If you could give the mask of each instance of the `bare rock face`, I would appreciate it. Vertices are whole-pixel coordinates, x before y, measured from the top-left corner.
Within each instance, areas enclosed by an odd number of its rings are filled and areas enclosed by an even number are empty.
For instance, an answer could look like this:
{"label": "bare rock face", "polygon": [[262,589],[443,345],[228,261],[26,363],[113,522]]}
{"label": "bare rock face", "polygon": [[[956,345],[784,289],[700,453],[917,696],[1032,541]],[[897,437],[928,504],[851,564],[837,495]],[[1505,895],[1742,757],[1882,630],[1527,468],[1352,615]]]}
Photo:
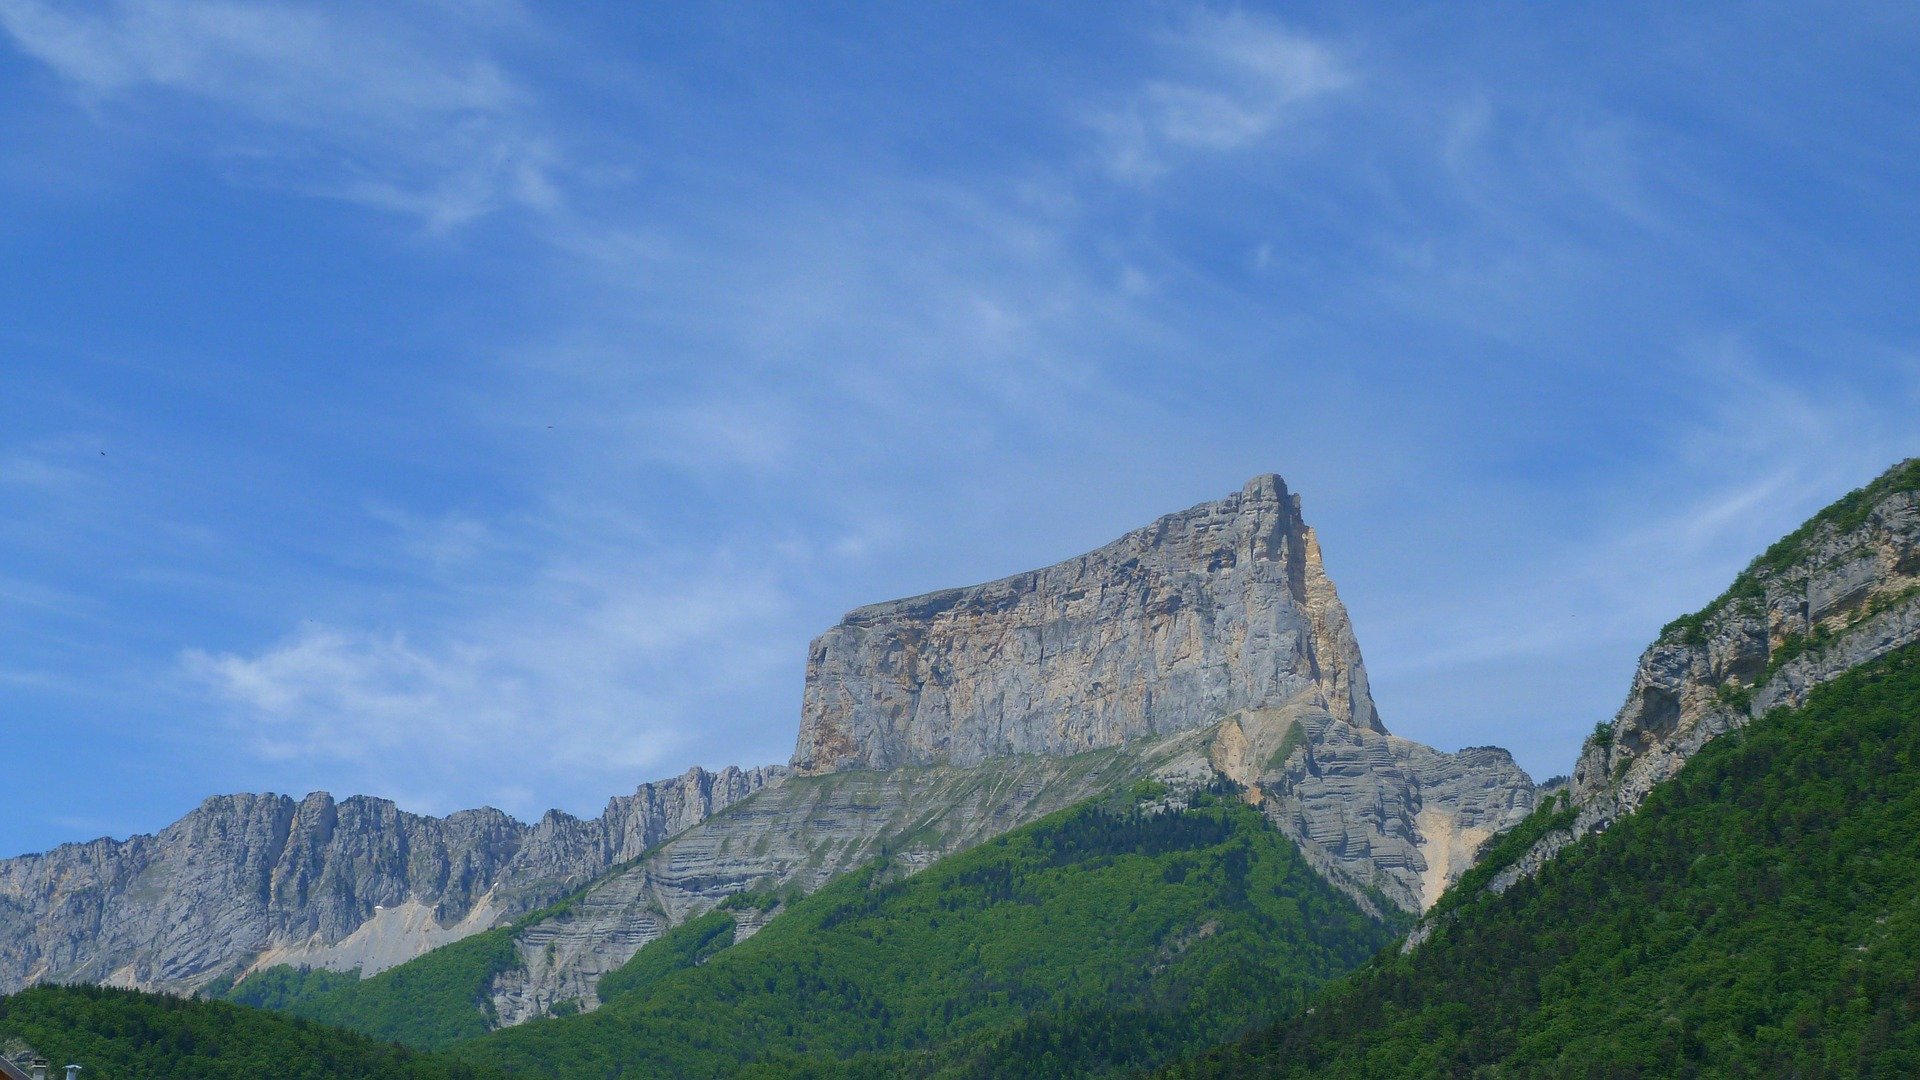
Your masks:
{"label": "bare rock face", "polygon": [[1920,459],[1909,459],[1826,509],[1764,553],[1704,610],[1670,624],[1640,658],[1624,707],[1586,741],[1567,789],[1577,812],[1570,827],[1549,833],[1488,884],[1497,893],[1536,873],[1562,848],[1636,810],[1654,787],[1675,775],[1708,742],[1780,706],[1800,706],[1814,687],[1920,639]]}
{"label": "bare rock face", "polygon": [[1640,659],[1624,707],[1585,744],[1572,778],[1572,793],[1581,808],[1579,832],[1635,810],[1651,788],[1675,774],[1708,741],[1778,706],[1802,704],[1811,688],[1920,638],[1920,460],[1909,460],[1825,511],[1756,560],[1727,593],[1704,611],[1670,625]]}
{"label": "bare rock face", "polygon": [[1215,740],[1215,765],[1220,773],[1241,783],[1322,876],[1349,893],[1363,908],[1373,908],[1375,893],[1407,913],[1422,913],[1470,866],[1481,843],[1523,820],[1535,808],[1535,785],[1505,750],[1481,746],[1449,754],[1406,739],[1340,722],[1319,701],[1308,699],[1274,710],[1253,710],[1227,719]]}
{"label": "bare rock face", "polygon": [[886,852],[896,872],[909,872],[1078,802],[1118,791],[1141,777],[1158,777],[1191,790],[1214,778],[1206,753],[1212,734],[1205,729],[1067,757],[1017,756],[970,766],[905,767],[887,771],[853,769],[811,776],[791,776],[676,836],[635,863],[601,879],[557,915],[527,924],[513,935],[521,964],[495,976],[489,989],[494,1020],[505,1027],[548,1014],[559,1004],[594,1009],[600,979],[674,926],[704,913],[739,892],[806,893]]}
{"label": "bare rock face", "polygon": [[1319,547],[1281,478],[1256,477],[1238,494],[1168,516],[1079,558],[986,584],[859,608],[811,644],[794,766],[800,773],[937,764],[969,765],[1009,754],[1068,754],[1210,724],[1237,710],[1278,706],[1296,697],[1317,696],[1346,725],[1382,731],[1347,615],[1321,565]]}
{"label": "bare rock face", "polygon": [[62,846],[52,852],[0,861],[0,993],[40,982],[90,982],[187,992],[253,967],[290,963],[372,973],[551,901],[783,776],[784,768],[695,770],[611,800],[603,817],[586,822],[554,811],[531,827],[489,808],[437,818],[408,814],[382,798],[245,794],[215,797],[157,835]]}

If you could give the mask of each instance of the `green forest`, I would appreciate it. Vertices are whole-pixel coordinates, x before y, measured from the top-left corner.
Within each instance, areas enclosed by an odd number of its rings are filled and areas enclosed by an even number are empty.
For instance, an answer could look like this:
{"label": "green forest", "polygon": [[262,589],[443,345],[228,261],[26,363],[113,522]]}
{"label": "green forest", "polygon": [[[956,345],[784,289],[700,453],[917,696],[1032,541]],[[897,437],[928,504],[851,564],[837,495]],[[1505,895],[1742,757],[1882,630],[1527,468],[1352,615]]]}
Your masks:
{"label": "green forest", "polygon": [[1915,1076],[1920,1074],[1920,754],[1920,647],[1908,647],[1814,691],[1804,708],[1776,712],[1710,744],[1633,815],[1567,848],[1539,876],[1504,893],[1458,896],[1433,939],[1410,954],[1387,952],[1284,1022],[1165,1072],[1168,1078],[1297,1077],[1464,1077]]}
{"label": "green forest", "polygon": [[188,999],[93,986],[33,988],[0,1000],[0,1043],[22,1041],[57,1064],[81,1063],[83,1076],[111,1080],[362,1080],[496,1080],[504,1075],[489,1067],[420,1052],[286,1016],[222,1002]]}
{"label": "green forest", "polygon": [[318,969],[275,967],[255,974],[234,986],[212,988],[211,994],[236,1003],[283,1011],[318,1022],[423,1049],[438,1049],[461,1039],[483,1034],[492,1027],[492,1004],[487,992],[492,976],[520,962],[512,939],[517,923],[456,941],[363,981],[356,972],[337,973]]}
{"label": "green forest", "polygon": [[757,935],[731,946],[733,916],[723,909],[685,925],[643,950],[601,984],[606,1004],[591,1014],[536,1021],[462,1044],[455,1051],[535,1076],[585,1077],[995,1074],[1042,1077],[1127,1072],[1215,1043],[1308,998],[1314,988],[1362,963],[1404,928],[1374,921],[1316,876],[1289,842],[1228,790],[1197,793],[1186,808],[1153,814],[1135,805],[1082,805],[902,878],[883,862],[840,880],[790,908]]}

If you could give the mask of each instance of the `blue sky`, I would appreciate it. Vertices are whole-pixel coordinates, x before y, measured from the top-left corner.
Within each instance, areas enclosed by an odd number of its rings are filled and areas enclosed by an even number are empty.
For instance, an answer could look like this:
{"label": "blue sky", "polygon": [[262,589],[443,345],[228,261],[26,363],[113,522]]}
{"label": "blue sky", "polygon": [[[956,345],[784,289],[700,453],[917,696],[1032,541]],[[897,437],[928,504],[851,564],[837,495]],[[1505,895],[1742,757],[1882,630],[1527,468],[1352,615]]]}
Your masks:
{"label": "blue sky", "polygon": [[691,765],[783,761],[791,750],[807,639],[856,604],[995,577],[1071,555],[1270,470],[1300,491],[1356,625],[1388,727],[1435,745],[1505,744],[1539,777],[1567,769],[1582,734],[1617,707],[1638,652],[1664,621],[1707,600],[1770,539],[1919,446],[1920,10],[1910,5],[661,5],[0,0],[0,697],[9,772],[41,795],[0,816],[0,855],[161,826],[215,791],[374,792],[417,810],[597,811],[607,796]]}

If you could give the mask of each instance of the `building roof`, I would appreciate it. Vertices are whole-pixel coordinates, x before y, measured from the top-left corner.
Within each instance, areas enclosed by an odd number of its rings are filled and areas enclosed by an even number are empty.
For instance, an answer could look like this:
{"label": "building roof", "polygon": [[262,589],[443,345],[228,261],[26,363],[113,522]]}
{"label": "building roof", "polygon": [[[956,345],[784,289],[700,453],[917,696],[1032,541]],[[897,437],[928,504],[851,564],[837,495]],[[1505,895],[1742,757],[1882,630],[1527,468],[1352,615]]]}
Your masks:
{"label": "building roof", "polygon": [[8,1080],[30,1080],[29,1074],[4,1056],[0,1056],[0,1076]]}

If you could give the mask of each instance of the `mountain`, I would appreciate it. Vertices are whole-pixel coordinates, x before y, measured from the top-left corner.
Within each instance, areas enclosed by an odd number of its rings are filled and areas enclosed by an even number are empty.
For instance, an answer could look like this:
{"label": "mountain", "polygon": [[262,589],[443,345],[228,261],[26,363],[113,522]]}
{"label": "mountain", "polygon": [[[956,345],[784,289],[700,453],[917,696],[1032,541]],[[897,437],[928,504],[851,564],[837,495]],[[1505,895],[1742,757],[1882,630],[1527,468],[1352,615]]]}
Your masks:
{"label": "mountain", "polygon": [[1826,509],[1761,555],[1713,604],[1668,626],[1642,659],[1623,710],[1588,739],[1571,783],[1512,831],[1491,843],[1410,940],[1266,1032],[1169,1071],[1168,1076],[1913,1075],[1920,1072],[1920,860],[1910,842],[1920,816],[1920,461],[1906,461]]}
{"label": "mountain", "polygon": [[1559,847],[1632,813],[1655,787],[1674,775],[1710,741],[1776,708],[1802,704],[1814,687],[1920,639],[1920,459],[1907,459],[1824,509],[1757,557],[1721,595],[1701,610],[1671,622],[1640,658],[1624,707],[1585,741],[1569,786],[1575,812],[1565,826],[1547,831],[1503,873],[1488,881],[1496,891],[1546,862]]}
{"label": "mountain", "polygon": [[[1533,810],[1534,785],[1503,750],[1436,751],[1385,732],[1352,629],[1296,498],[1277,476],[1260,476],[1229,497],[1166,516],[1089,554],[999,581],[855,610],[811,646],[793,765],[650,785],[642,805],[683,808],[632,824],[624,807],[593,823],[552,815],[529,829],[488,810],[453,816],[422,842],[407,832],[422,822],[377,802],[318,848],[292,825],[297,805],[263,798],[251,817],[231,820],[222,801],[155,837],[83,846],[0,865],[0,987],[42,980],[93,980],[191,990],[253,972],[284,1004],[324,995],[357,1028],[378,1031],[399,987],[433,988],[438,1038],[599,1006],[599,984],[649,943],[742,892],[797,899],[881,856],[915,869],[1066,808],[1152,778],[1184,792],[1231,779],[1327,881],[1376,918],[1422,911],[1469,866],[1477,846]],[[303,967],[362,975],[357,987],[299,975]],[[441,840],[455,822],[492,831]],[[434,945],[443,947],[395,968],[391,963]]]}
{"label": "mountain", "polygon": [[1500,892],[1470,896],[1416,949],[1390,952],[1271,1030],[1168,1071],[1176,1078],[1511,1076],[1920,1076],[1920,853],[1911,840],[1920,826],[1920,646],[1907,646],[1811,691],[1805,705],[1772,712],[1737,735],[1714,740],[1644,798],[1638,811],[1563,847],[1537,873]]}
{"label": "mountain", "polygon": [[678,928],[602,982],[603,1007],[589,1014],[534,1022],[460,1044],[455,1053],[530,1077],[691,1077],[836,1073],[847,1067],[874,1075],[1046,1077],[1127,1072],[1236,1032],[1262,1015],[1269,1001],[1302,1001],[1315,987],[1361,963],[1395,937],[1400,923],[1375,920],[1318,877],[1287,841],[1227,786],[1176,797],[1148,782],[1129,795],[1089,801],[908,875],[884,860],[840,878],[745,937],[739,927],[766,899],[746,896]]}
{"label": "mountain", "polygon": [[794,767],[804,774],[851,767],[886,769],[904,765],[971,764],[1015,754],[1065,755],[1209,724],[1235,712],[1315,696],[1343,723],[1383,733],[1346,612],[1324,571],[1318,544],[1282,479],[1271,475],[1254,478],[1236,495],[1165,517],[1079,558],[993,582],[857,609],[811,644]]}
{"label": "mountain", "polygon": [[29,1046],[55,1064],[81,1063],[84,1075],[124,1080],[187,1078],[194,1080],[259,1080],[268,1077],[314,1080],[499,1080],[507,1074],[491,1066],[426,1054],[261,1011],[110,987],[38,987],[0,1000],[0,1046]]}
{"label": "mountain", "polygon": [[[1504,751],[1486,748],[1447,755],[1382,732],[1344,609],[1320,566],[1319,547],[1282,480],[1267,475],[1222,500],[1170,515],[1085,556],[994,583],[856,610],[813,644],[793,774],[609,874],[560,907],[499,932],[517,955],[496,965],[460,963],[470,982],[450,978],[453,958],[429,956],[354,989],[328,991],[329,1019],[385,1034],[390,988],[407,979],[438,988],[436,1002],[466,1011],[434,1036],[599,1006],[599,982],[668,931],[740,892],[801,896],[883,854],[916,868],[1054,812],[1151,777],[1186,791],[1224,777],[1240,784],[1320,874],[1376,916],[1419,911],[1468,866],[1476,845],[1533,809],[1533,784]],[[1100,683],[1058,679],[1057,666]]]}
{"label": "mountain", "polygon": [[275,794],[214,797],[157,835],[62,846],[52,852],[0,861],[0,991],[41,982],[90,982],[188,993],[250,968],[282,963],[372,973],[552,901],[782,776],[783,768],[716,772],[697,769],[610,800],[601,818],[583,821],[554,811],[531,827],[489,808],[435,818],[404,813],[387,800],[359,797],[337,801],[322,791],[297,800]]}

